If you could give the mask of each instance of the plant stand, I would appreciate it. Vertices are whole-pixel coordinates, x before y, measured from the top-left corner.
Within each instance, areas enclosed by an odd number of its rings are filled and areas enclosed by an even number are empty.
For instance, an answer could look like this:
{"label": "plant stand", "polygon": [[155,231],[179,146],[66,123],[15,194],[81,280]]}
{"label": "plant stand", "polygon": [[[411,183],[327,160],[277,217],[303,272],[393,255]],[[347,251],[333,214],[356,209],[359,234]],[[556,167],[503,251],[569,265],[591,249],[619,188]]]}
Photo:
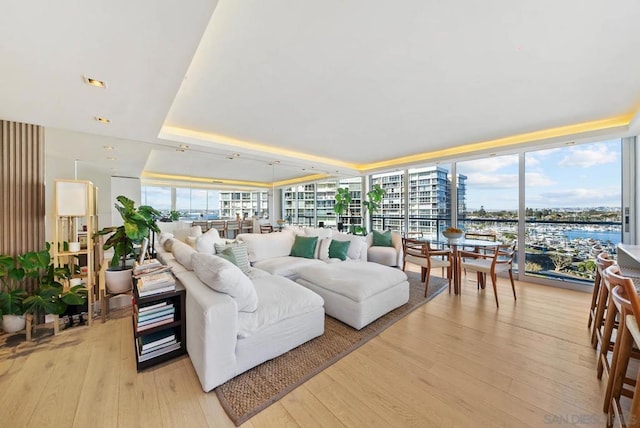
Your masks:
{"label": "plant stand", "polygon": [[[33,325],[33,314],[27,314],[26,317],[26,328],[25,326],[26,341],[32,341],[32,327],[38,327]],[[54,314],[54,320],[48,323],[40,324],[43,325],[53,324],[54,335],[57,335],[59,332],[59,316]]]}

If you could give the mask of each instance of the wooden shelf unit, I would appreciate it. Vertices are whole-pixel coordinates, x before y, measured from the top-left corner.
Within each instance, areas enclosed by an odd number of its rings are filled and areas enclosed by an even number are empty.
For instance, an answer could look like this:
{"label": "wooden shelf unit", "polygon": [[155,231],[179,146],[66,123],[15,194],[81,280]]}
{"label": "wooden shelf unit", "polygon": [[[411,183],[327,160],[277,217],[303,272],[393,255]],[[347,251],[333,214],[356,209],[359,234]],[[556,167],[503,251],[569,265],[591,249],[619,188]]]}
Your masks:
{"label": "wooden shelf unit", "polygon": [[[174,291],[141,297],[138,294],[137,284],[134,283],[134,305],[132,317],[132,322],[134,342],[134,350],[136,357],[136,362],[137,372],[172,359],[187,353],[186,342],[186,315],[185,308],[186,290],[176,277],[176,286]],[[137,338],[148,335],[163,330],[172,330],[175,335],[176,339],[180,344],[179,348],[165,353],[144,361],[139,362]],[[137,314],[136,308],[147,306],[163,302],[164,300],[172,303],[175,309],[173,322],[165,324],[139,332],[138,333],[136,320]]]}
{"label": "wooden shelf unit", "polygon": [[[94,237],[98,230],[97,207],[97,189],[92,182],[84,180],[69,180],[59,179],[54,181],[55,220],[54,233],[54,240],[51,251],[54,265],[58,267],[68,265],[72,275],[70,279],[64,281],[65,290],[70,288],[79,278],[87,291],[87,324],[91,327],[93,320],[93,304],[96,300],[96,266]],[[84,242],[79,251],[69,251],[68,244],[72,242],[80,242],[80,236]]]}

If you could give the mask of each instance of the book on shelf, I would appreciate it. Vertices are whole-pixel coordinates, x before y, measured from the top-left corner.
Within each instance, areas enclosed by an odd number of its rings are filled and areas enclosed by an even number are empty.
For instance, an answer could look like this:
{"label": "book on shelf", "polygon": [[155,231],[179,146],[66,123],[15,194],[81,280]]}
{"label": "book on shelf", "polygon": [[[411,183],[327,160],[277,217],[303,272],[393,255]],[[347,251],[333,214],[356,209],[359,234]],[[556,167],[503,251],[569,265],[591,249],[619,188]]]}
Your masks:
{"label": "book on shelf", "polygon": [[176,350],[180,349],[181,342],[177,342],[168,346],[160,348],[154,351],[147,353],[143,355],[138,351],[138,361],[141,362],[146,361],[150,359],[167,353]]}
{"label": "book on shelf", "polygon": [[175,309],[172,305],[162,310],[149,313],[139,314],[136,315],[136,320],[137,318],[138,323],[145,322],[169,315],[173,315],[175,313]]}
{"label": "book on shelf", "polygon": [[159,265],[159,266],[142,270],[133,273],[133,277],[136,279],[139,279],[147,276],[165,272],[171,272],[171,269],[172,270],[170,266],[163,265]]}
{"label": "book on shelf", "polygon": [[138,295],[141,297],[145,297],[151,295],[159,294],[175,290],[175,284],[168,286],[162,288],[143,291],[142,292],[139,288],[138,290]]}
{"label": "book on shelf", "polygon": [[156,317],[148,319],[140,320],[136,320],[136,324],[140,327],[141,327],[161,321],[169,319],[173,320],[174,318],[174,313],[172,312],[167,314],[166,314]]}
{"label": "book on shelf", "polygon": [[136,307],[138,313],[141,314],[146,312],[153,311],[157,310],[169,305],[169,301],[164,301],[162,302],[144,306]]}
{"label": "book on shelf", "polygon": [[174,323],[174,319],[172,315],[171,317],[141,326],[136,326],[136,332],[140,333],[141,332],[160,326],[167,324]]}
{"label": "book on shelf", "polygon": [[166,272],[161,272],[163,273],[154,274],[142,277],[138,279],[137,286],[139,291],[145,291],[162,288],[172,285],[175,285],[175,279],[170,273]]}
{"label": "book on shelf", "polygon": [[175,340],[175,335],[173,329],[166,329],[158,331],[139,337],[138,340],[140,347],[140,351],[146,351],[150,349],[158,346]]}
{"label": "book on shelf", "polygon": [[154,309],[143,311],[135,311],[135,312],[139,318],[147,318],[151,317],[156,316],[160,313],[168,310],[169,309],[173,309],[174,307],[172,303],[167,302],[167,304],[153,308]]}
{"label": "book on shelf", "polygon": [[162,348],[170,346],[179,342],[175,338],[169,341],[140,351],[139,355],[144,355],[149,353],[154,352]]}

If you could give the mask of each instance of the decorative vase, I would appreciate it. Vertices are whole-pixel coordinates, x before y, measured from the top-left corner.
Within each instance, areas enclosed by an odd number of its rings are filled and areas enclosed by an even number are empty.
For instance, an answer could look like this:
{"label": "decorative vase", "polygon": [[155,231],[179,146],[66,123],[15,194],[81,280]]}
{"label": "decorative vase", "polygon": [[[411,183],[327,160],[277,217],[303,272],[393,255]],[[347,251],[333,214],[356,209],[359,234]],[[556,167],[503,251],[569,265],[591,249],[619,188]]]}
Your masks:
{"label": "decorative vase", "polygon": [[118,294],[126,292],[132,289],[133,284],[132,279],[132,270],[131,268],[123,270],[118,268],[110,268],[105,271],[105,279],[107,291],[111,294]]}
{"label": "decorative vase", "polygon": [[24,315],[3,315],[2,320],[2,329],[7,333],[14,333],[21,330],[25,329],[26,322]]}

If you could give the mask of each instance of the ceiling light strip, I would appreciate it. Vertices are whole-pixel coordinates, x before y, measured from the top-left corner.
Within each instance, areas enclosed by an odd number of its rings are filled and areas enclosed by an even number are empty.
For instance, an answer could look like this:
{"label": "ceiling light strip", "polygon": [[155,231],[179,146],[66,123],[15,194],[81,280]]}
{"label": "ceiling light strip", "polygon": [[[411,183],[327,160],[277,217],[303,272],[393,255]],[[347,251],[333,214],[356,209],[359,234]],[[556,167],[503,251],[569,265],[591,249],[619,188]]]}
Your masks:
{"label": "ceiling light strip", "polygon": [[224,144],[239,148],[277,155],[280,157],[284,156],[299,159],[310,161],[316,163],[322,163],[337,166],[344,168],[357,169],[358,165],[334,159],[313,155],[306,153],[274,147],[264,144],[240,140],[235,138],[211,133],[191,130],[183,128],[167,126],[163,126],[159,136],[162,139],[171,139],[180,141],[185,138],[191,143],[204,142],[202,141],[218,144]]}
{"label": "ceiling light strip", "polygon": [[431,160],[463,155],[493,149],[510,147],[526,143],[541,142],[561,137],[565,138],[579,136],[589,133],[617,128],[623,128],[629,125],[632,114],[611,118],[553,128],[496,139],[483,142],[475,143],[413,155],[358,166],[360,172],[409,164]]}

